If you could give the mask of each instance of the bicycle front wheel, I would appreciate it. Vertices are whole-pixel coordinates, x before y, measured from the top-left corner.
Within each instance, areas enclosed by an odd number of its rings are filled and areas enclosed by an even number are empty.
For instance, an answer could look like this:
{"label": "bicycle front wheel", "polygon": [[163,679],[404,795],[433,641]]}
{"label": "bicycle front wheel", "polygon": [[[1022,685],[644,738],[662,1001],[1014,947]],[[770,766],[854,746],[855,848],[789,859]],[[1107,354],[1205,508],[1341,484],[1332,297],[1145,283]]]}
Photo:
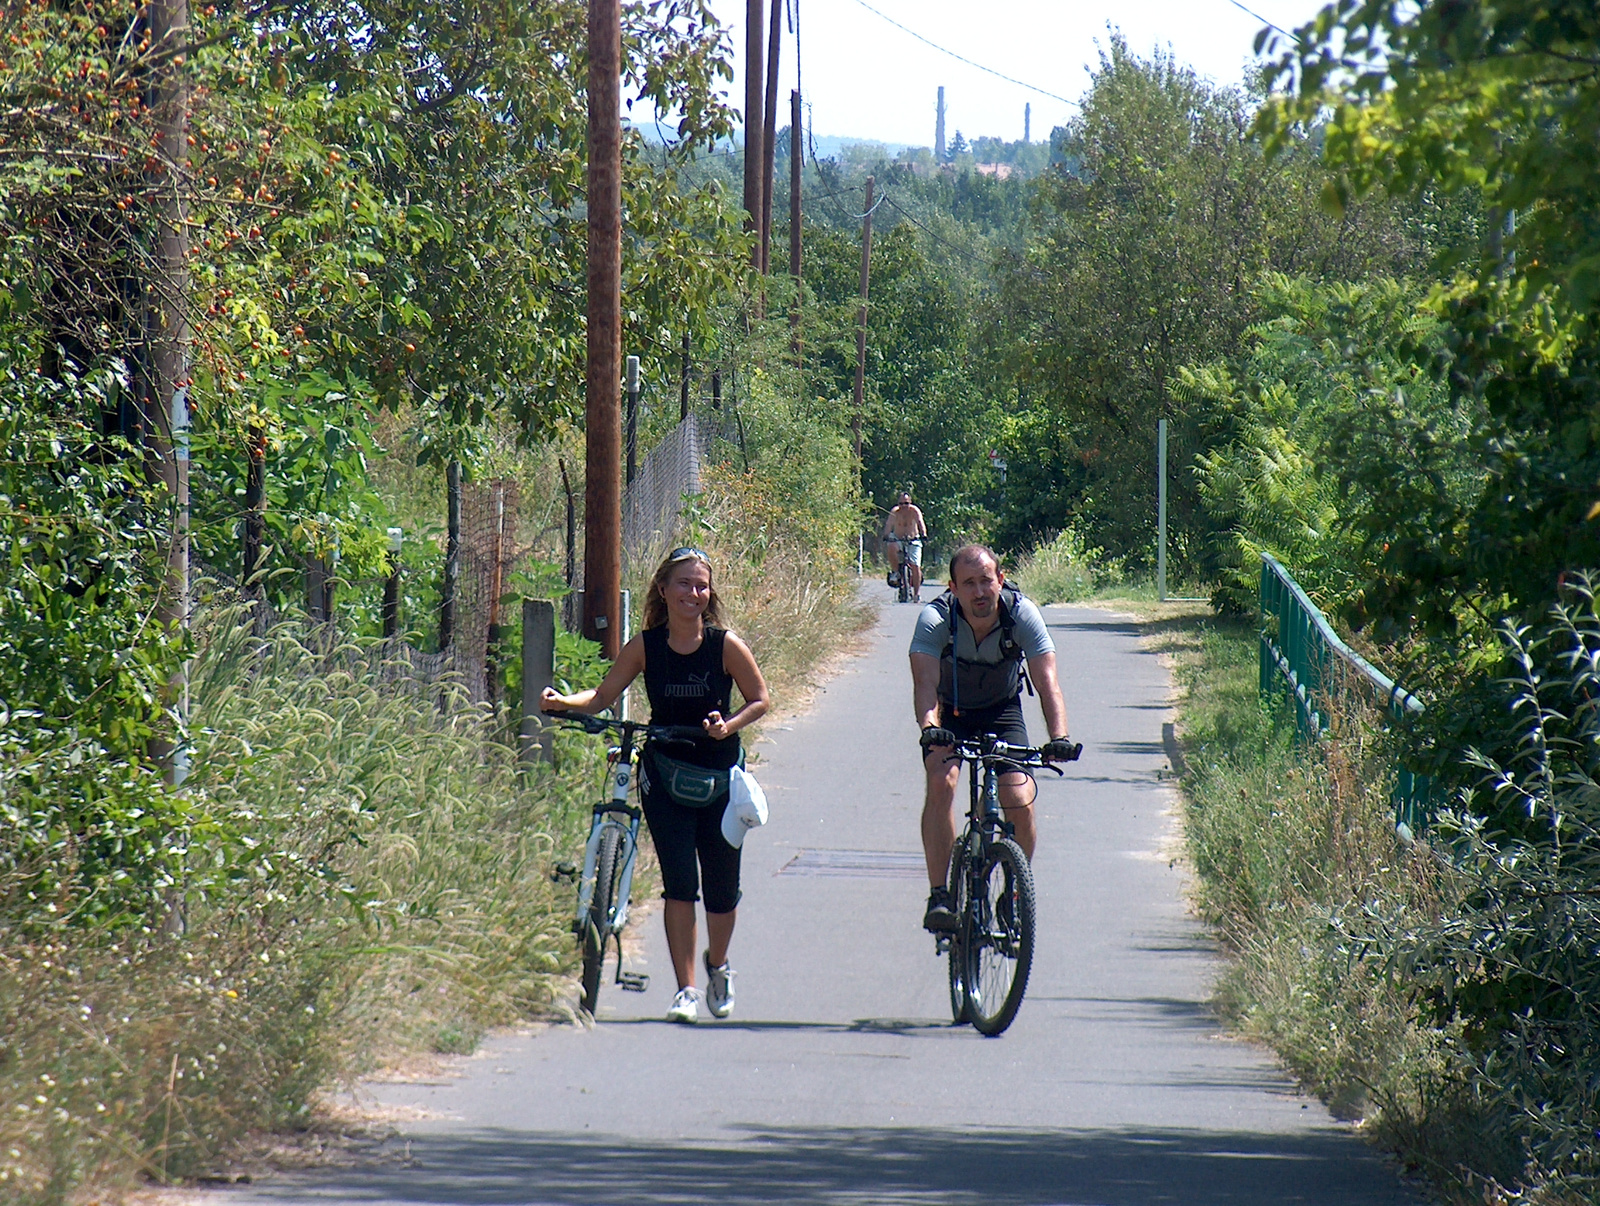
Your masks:
{"label": "bicycle front wheel", "polygon": [[949,987],[951,1010],[954,1024],[960,1025],[970,1021],[967,985],[968,913],[968,870],[966,864],[967,839],[963,837],[953,851],[946,883],[952,899],[951,906],[958,920],[957,929],[949,935],[948,958]]}
{"label": "bicycle front wheel", "polygon": [[1035,929],[1035,895],[1031,869],[1019,846],[1010,837],[992,843],[984,858],[982,868],[974,884],[975,896],[967,908],[966,975],[968,1010],[973,1026],[983,1035],[998,1036],[1012,1023],[1023,999],[1031,969]]}
{"label": "bicycle front wheel", "polygon": [[580,1004],[591,1016],[595,1013],[606,947],[609,936],[618,880],[622,869],[622,831],[616,826],[608,824],[603,829],[597,854],[595,884],[582,939],[582,995]]}

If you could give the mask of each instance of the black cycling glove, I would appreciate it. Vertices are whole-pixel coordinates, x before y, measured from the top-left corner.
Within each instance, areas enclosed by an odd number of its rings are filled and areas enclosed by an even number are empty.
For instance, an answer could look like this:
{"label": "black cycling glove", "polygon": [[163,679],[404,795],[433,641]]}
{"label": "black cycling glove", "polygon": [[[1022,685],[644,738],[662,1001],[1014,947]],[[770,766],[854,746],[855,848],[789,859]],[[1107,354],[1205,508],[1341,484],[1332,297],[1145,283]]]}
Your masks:
{"label": "black cycling glove", "polygon": [[957,737],[952,731],[941,727],[929,726],[921,730],[920,743],[922,751],[926,754],[931,747],[951,747],[957,745]]}
{"label": "black cycling glove", "polygon": [[1041,753],[1044,761],[1059,762],[1076,761],[1082,752],[1082,743],[1075,743],[1066,737],[1050,739],[1042,748]]}

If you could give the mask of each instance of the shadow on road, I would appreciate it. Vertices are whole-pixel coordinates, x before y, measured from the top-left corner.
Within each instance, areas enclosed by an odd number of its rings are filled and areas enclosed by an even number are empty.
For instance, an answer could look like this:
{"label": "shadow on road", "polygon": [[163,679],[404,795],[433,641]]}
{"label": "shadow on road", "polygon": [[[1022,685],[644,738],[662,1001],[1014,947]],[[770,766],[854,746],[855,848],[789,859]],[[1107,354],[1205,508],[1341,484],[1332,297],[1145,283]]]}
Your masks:
{"label": "shadow on road", "polygon": [[[482,1131],[412,1141],[409,1164],[330,1180],[322,1177],[312,1201],[430,1206],[658,1206],[703,1200],[725,1206],[771,1206],[773,1202],[863,1206],[889,1203],[952,1206],[1015,1206],[1044,1203],[1128,1206],[1181,1203],[1191,1206],[1263,1206],[1268,1203],[1314,1203],[1320,1206],[1381,1206],[1410,1202],[1378,1159],[1363,1155],[1353,1160],[1351,1139],[1336,1132],[1281,1136],[1235,1132],[1132,1131],[1098,1132],[914,1129],[747,1129],[743,1139],[724,1144]],[[254,1191],[268,1198],[306,1192],[287,1182]]]}

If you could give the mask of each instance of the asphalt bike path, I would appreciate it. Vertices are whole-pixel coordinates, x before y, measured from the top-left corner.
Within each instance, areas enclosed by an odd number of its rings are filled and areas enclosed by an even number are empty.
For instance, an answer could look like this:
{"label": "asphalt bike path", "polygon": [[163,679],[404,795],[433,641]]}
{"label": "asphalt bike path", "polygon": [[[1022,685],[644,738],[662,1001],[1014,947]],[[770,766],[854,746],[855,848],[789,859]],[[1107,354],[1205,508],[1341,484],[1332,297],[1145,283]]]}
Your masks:
{"label": "asphalt bike path", "polygon": [[[1418,1201],[1377,1153],[1293,1086],[1264,1050],[1224,1037],[1204,1004],[1219,967],[1213,945],[1185,907],[1162,725],[1169,719],[1170,676],[1129,619],[1094,609],[1047,607],[1074,736],[1086,749],[1064,779],[1040,775],[1037,950],[1026,998],[1012,1027],[995,1040],[950,1023],[945,963],[920,925],[927,890],[919,842],[921,774],[906,652],[917,609],[874,589],[883,609],[864,650],[830,680],[808,715],[770,725],[751,762],[771,801],[771,822],[745,842],[741,914],[732,950],[737,996],[733,1017],[686,1027],[662,1020],[675,990],[657,910],[644,920],[629,968],[651,976],[642,995],[618,990],[608,962],[596,1023],[493,1038],[450,1079],[365,1086],[365,1092],[409,1120],[368,1166],[285,1176],[223,1194],[229,1205],[537,1206],[575,1204],[757,1203],[1122,1206],[1180,1202],[1189,1206],[1414,1206]],[[1046,737],[1036,702],[1028,700],[1033,740]]]}

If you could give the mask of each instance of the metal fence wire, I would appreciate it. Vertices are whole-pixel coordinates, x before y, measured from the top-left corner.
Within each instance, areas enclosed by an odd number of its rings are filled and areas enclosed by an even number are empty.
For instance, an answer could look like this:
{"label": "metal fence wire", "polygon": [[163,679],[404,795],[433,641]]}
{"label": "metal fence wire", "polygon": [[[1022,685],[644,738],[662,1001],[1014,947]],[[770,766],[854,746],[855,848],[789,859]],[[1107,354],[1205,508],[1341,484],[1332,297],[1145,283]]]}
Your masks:
{"label": "metal fence wire", "polygon": [[[1425,705],[1347,646],[1288,571],[1272,556],[1263,552],[1260,597],[1259,690],[1264,698],[1278,692],[1280,679],[1294,702],[1298,732],[1307,740],[1318,741],[1327,728],[1324,709],[1328,700],[1351,683],[1364,687],[1375,704],[1397,721],[1422,712]],[[1401,765],[1392,794],[1397,830],[1405,837],[1421,832],[1429,817],[1432,783]]]}
{"label": "metal fence wire", "polygon": [[651,566],[677,532],[684,497],[701,491],[701,474],[717,434],[716,427],[691,412],[647,455],[624,494],[622,509],[622,552],[628,567]]}

